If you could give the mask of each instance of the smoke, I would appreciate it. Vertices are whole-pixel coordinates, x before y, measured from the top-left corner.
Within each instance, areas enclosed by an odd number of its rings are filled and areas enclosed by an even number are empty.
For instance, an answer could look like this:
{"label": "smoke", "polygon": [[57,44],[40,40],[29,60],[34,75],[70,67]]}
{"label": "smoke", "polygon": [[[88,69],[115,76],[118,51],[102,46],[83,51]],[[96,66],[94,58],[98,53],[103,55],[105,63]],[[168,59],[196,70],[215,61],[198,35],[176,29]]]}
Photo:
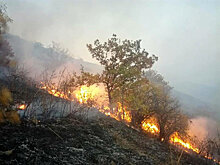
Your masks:
{"label": "smoke", "polygon": [[[190,0],[180,1],[170,0],[169,2],[159,1],[132,1],[128,0],[116,1],[91,1],[47,0],[48,1],[40,0],[7,0],[6,4],[8,7],[8,14],[14,21],[10,26],[10,32],[30,41],[37,41],[47,45],[54,41],[61,43],[75,56],[94,63],[98,63],[91,56],[86,47],[86,43],[91,43],[98,37],[102,42],[115,33],[121,38],[134,39],[142,39],[142,47],[148,51],[159,56],[159,61],[155,64],[154,68],[158,70],[176,89],[196,97],[204,96],[202,100],[210,98],[205,92],[193,95],[193,92],[188,92],[185,86],[186,82],[214,87],[216,92],[212,93],[213,102],[219,105],[220,91],[219,85],[220,79],[218,75],[220,70],[219,42],[219,5],[220,1],[214,0],[208,2],[199,0]],[[29,63],[35,62],[34,59]]]}
{"label": "smoke", "polygon": [[82,59],[72,58],[66,49],[62,48],[63,47],[59,44],[53,43],[54,44],[48,46],[44,46],[43,44],[37,42],[33,42],[25,40],[17,36],[16,36],[8,34],[5,36],[9,42],[12,48],[18,65],[26,71],[27,71],[29,76],[38,80],[39,80],[46,71],[48,75],[53,72],[57,74],[61,73],[61,72],[65,71],[64,75],[62,76],[66,77],[69,73],[70,75],[74,72],[79,73],[82,66],[83,66],[85,71],[88,71],[94,73],[100,72],[102,69],[102,67],[98,65],[86,62]]}
{"label": "smoke", "polygon": [[[14,20],[10,25],[10,33],[20,36],[20,37],[33,42],[33,43],[23,41],[23,44],[17,40],[10,41],[20,65],[25,67],[33,78],[40,74],[46,69],[53,70],[58,68],[59,72],[66,68],[70,72],[74,71],[79,72],[81,65],[85,66],[85,70],[93,72],[99,71],[103,68],[90,63],[98,63],[91,56],[86,47],[86,43],[91,43],[97,38],[104,41],[114,33],[118,35],[118,37],[126,39],[142,39],[142,47],[151,53],[159,56],[159,61],[155,64],[154,69],[157,69],[174,88],[182,92],[200,99],[206,103],[208,99],[220,107],[219,98],[220,100],[220,79],[219,74],[220,70],[219,41],[219,1],[213,0],[208,2],[199,0],[190,0],[180,1],[170,0],[169,2],[159,1],[132,1],[128,0],[116,1],[88,1],[90,0],[82,1],[76,0],[72,1],[66,0],[37,0],[7,0],[5,2],[8,7],[8,14]],[[73,61],[69,60],[59,63],[46,49],[39,45],[33,44],[36,41],[48,46],[53,41],[60,43],[66,48],[70,49],[70,54],[78,58]],[[213,92],[208,92],[202,88],[211,91],[207,86],[213,86]],[[193,91],[197,88],[202,92]],[[199,122],[207,123],[206,119]],[[190,83],[188,88],[186,81]],[[91,62],[87,64],[84,60]],[[220,112],[218,108],[216,114]],[[193,100],[192,104],[196,104]],[[206,136],[205,132],[202,136]],[[207,108],[206,111],[211,111]]]}
{"label": "smoke", "polygon": [[197,136],[196,137],[201,141],[204,140],[208,138],[211,138],[216,137],[217,133],[217,123],[213,120],[209,118],[205,117],[198,116],[198,117],[191,119],[191,121],[189,127],[189,135],[193,137]]}
{"label": "smoke", "polygon": [[14,34],[21,36],[23,38],[34,41],[38,41],[46,45],[54,41],[61,43],[72,52],[75,56],[80,57],[88,61],[97,62],[90,57],[85,44],[93,42],[97,38],[104,40],[109,37],[114,33],[118,34],[120,38],[137,39],[142,39],[144,48],[150,52],[159,56],[159,61],[155,66],[174,86],[178,81],[184,82],[188,79],[192,82],[215,85],[220,81],[217,71],[220,69],[218,64],[219,58],[219,51],[218,46],[219,40],[218,36],[220,27],[218,23],[219,13],[218,7],[219,1],[212,1],[208,3],[205,1],[193,1],[189,0],[183,1],[178,1],[172,0],[168,2],[160,1],[138,1],[140,2],[126,0],[120,1],[70,1],[66,0],[62,1],[56,0],[40,1],[30,0],[9,0],[6,2],[9,14],[14,20],[10,27],[10,31]]}

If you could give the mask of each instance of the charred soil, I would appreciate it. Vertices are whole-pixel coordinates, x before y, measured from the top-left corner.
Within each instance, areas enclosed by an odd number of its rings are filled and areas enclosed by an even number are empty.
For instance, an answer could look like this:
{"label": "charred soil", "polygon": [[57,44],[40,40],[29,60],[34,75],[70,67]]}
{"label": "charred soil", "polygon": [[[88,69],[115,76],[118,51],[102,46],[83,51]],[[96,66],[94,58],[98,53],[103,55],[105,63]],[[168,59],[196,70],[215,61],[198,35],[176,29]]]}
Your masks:
{"label": "charred soil", "polygon": [[86,121],[74,116],[70,116],[60,119],[55,120],[55,119],[42,122],[34,123],[30,121],[24,121],[19,125],[15,125],[5,124],[0,126],[0,164],[40,164],[81,164],[85,165],[98,164],[112,165],[121,164],[141,164],[139,165],[148,164],[152,165],[165,164],[207,164],[212,164],[212,161],[206,160],[196,155],[184,152],[181,154],[182,151],[171,145],[162,143],[144,133],[130,127],[109,117],[99,114],[94,120]]}

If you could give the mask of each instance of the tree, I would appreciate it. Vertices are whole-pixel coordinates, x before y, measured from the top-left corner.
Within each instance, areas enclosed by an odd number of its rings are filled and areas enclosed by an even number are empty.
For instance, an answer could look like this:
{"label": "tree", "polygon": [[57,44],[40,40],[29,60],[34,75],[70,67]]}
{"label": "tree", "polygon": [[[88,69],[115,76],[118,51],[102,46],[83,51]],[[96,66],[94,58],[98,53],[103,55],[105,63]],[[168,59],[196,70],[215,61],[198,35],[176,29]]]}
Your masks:
{"label": "tree", "polygon": [[8,28],[8,23],[12,21],[8,16],[6,12],[6,8],[5,6],[0,4],[0,67],[1,65],[4,66],[8,66],[10,62],[10,60],[14,55],[10,46],[7,40],[4,39],[3,35],[7,32]]}
{"label": "tree", "polygon": [[163,76],[161,74],[157,73],[157,71],[150,69],[149,70],[144,72],[144,77],[146,78],[152,83],[163,86],[165,88],[168,90],[169,90],[173,89],[170,87],[168,82],[164,80]]}
{"label": "tree", "polygon": [[102,43],[97,39],[94,43],[94,45],[90,44],[87,44],[88,49],[94,59],[95,58],[104,68],[104,69],[101,75],[101,82],[105,84],[108,95],[109,105],[112,112],[113,101],[114,103],[113,96],[113,92],[118,88],[121,92],[121,96],[123,101],[124,92],[131,82],[135,82],[141,74],[144,69],[151,68],[154,63],[158,59],[155,55],[149,56],[148,52],[145,51],[145,49],[141,49],[140,44],[141,40],[134,41],[130,40],[125,40],[121,41],[117,36],[113,34],[112,38],[108,39],[107,42]]}
{"label": "tree", "polygon": [[155,99],[157,100],[158,104],[155,108],[155,115],[159,125],[160,132],[159,137],[162,141],[163,138],[165,141],[168,141],[171,135],[176,132],[180,134],[186,134],[186,131],[188,127],[188,117],[182,113],[180,109],[180,105],[177,100],[171,97],[167,92],[162,89],[161,90],[157,97]]}
{"label": "tree", "polygon": [[159,134],[159,140],[163,139],[166,141],[168,141],[171,135],[176,132],[180,134],[185,134],[188,126],[188,120],[187,116],[182,113],[180,109],[180,105],[176,99],[172,97],[170,93],[172,89],[169,85],[160,74],[153,70],[148,70],[143,74],[141,79],[132,84],[126,92],[126,98],[125,96],[126,104],[131,111],[132,117],[132,124],[137,127],[140,127],[145,119],[153,117],[155,118],[160,131]]}
{"label": "tree", "polygon": [[80,72],[81,70],[80,75],[78,75],[75,73],[72,75],[71,76],[70,80],[68,81],[68,85],[72,88],[76,88],[80,86],[85,85],[89,86],[91,85],[100,83],[100,75],[98,74],[94,74],[84,71],[84,69],[82,65]]}
{"label": "tree", "polygon": [[152,101],[152,92],[154,92],[154,88],[153,87],[146,78],[142,78],[131,85],[127,91],[126,89],[125,98],[125,105],[129,108],[131,112],[132,118],[131,124],[136,127],[140,128],[143,120],[151,116],[153,111],[152,110],[150,106]]}
{"label": "tree", "polygon": [[154,113],[153,113],[157,120],[160,129],[159,138],[168,141],[170,136],[171,135],[175,132],[177,132],[181,134],[185,134],[188,127],[188,117],[181,112],[180,105],[177,99],[176,99],[171,96],[171,92],[172,88],[169,85],[160,74],[153,70],[150,70],[144,73],[144,74],[147,79],[152,83],[154,84],[154,92],[152,92],[152,104],[150,105],[150,109],[152,109]]}

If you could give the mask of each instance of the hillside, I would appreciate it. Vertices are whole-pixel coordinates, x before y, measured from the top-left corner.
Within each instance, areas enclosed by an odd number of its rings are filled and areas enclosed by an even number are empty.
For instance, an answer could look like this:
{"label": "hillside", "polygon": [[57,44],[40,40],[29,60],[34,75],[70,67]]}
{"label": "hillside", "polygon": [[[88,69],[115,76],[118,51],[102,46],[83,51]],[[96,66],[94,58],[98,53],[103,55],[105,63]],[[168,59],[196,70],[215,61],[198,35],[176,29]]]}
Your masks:
{"label": "hillside", "polygon": [[154,165],[177,164],[178,160],[179,160],[181,164],[212,164],[212,162],[198,157],[199,156],[183,152],[181,156],[181,151],[175,147],[168,144],[164,144],[144,133],[131,128],[122,123],[117,121],[96,111],[97,115],[88,121],[75,116],[71,116],[61,119],[35,123],[24,121],[21,125],[17,126],[5,125],[1,127],[0,134],[1,137],[0,142],[1,149],[0,156],[0,164],[81,164],[85,165],[98,164],[108,164],[112,165],[121,164],[137,164],[141,165],[145,164]]}
{"label": "hillside", "polygon": [[[188,153],[170,144],[160,142],[152,135],[147,134],[142,131],[131,128],[121,122],[115,120],[102,114],[96,110],[90,111],[86,106],[85,109],[77,108],[78,103],[74,102],[67,104],[68,100],[62,99],[58,99],[56,94],[56,90],[52,89],[51,96],[43,94],[32,98],[28,107],[23,112],[30,113],[27,117],[28,121],[22,120],[22,125],[16,126],[7,124],[3,125],[0,134],[2,138],[0,154],[2,164],[7,164],[19,162],[19,164],[74,164],[179,164],[212,164],[213,162],[204,159],[195,154],[188,151]],[[7,39],[9,40],[14,52],[18,64],[28,70],[30,75],[40,75],[46,69],[50,71],[57,70],[61,70],[66,68],[70,71],[73,70],[77,72],[82,64],[88,72],[98,72],[102,69],[100,66],[86,62],[80,59],[73,58],[63,51],[57,50],[51,47],[46,48],[42,44],[26,41],[16,36],[6,35]],[[184,108],[191,114],[198,115],[193,110],[200,110],[201,113],[201,107],[209,108],[205,103],[190,96],[177,91],[172,94],[178,97]],[[52,114],[58,112],[60,118],[68,110],[81,115],[73,115],[64,118],[54,119],[58,116]],[[29,98],[30,92],[31,91],[27,90],[26,93]],[[22,80],[16,85],[25,83]],[[28,99],[21,99],[21,100],[26,102]],[[47,87],[40,88],[47,90]],[[38,107],[41,101],[41,108]],[[36,121],[36,117],[41,121]],[[16,94],[13,93],[15,99]],[[86,119],[92,116],[92,118]]]}
{"label": "hillside", "polygon": [[187,109],[190,113],[190,111],[194,114],[200,114],[204,116],[209,116],[216,119],[217,120],[219,120],[220,116],[220,110],[219,112],[220,107],[218,99],[219,95],[219,87],[215,86],[209,86],[201,84],[195,83],[186,82],[182,82],[177,84],[173,91],[173,93],[180,101],[185,109]]}
{"label": "hillside", "polygon": [[219,30],[217,20],[220,15],[219,2],[182,1],[169,2],[140,1],[71,1],[49,0],[45,1],[27,0],[11,1],[0,1],[0,165],[118,165],[220,165],[220,81],[219,74],[220,70],[219,59]]}
{"label": "hillside", "polygon": [[210,104],[192,96],[188,94],[186,94],[177,90],[173,89],[172,92],[173,96],[175,96],[180,102],[182,106],[182,109],[189,114],[195,116],[204,116],[214,118],[217,120],[219,119],[220,115],[217,109],[218,109],[217,107],[213,106]]}
{"label": "hillside", "polygon": [[98,65],[87,62],[82,59],[78,59],[74,58],[69,54],[64,51],[63,53],[62,51],[62,47],[60,52],[58,52],[51,47],[44,47],[41,43],[37,42],[35,42],[27,41],[17,36],[9,34],[8,33],[5,37],[9,42],[12,48],[15,55],[15,57],[19,65],[27,69],[31,76],[32,75],[38,75],[42,73],[43,71],[47,70],[51,71],[56,70],[68,69],[68,71],[72,71],[79,72],[81,67],[82,66],[83,66],[85,70],[93,73],[96,72],[100,72],[102,68]]}
{"label": "hillside", "polygon": [[[41,75],[40,74],[47,69],[51,71],[54,70],[60,70],[67,69],[69,72],[74,71],[79,72],[82,65],[86,69],[84,70],[94,73],[101,72],[102,68],[101,66],[91,63],[85,61],[81,59],[77,59],[70,56],[66,56],[66,54],[57,53],[51,48],[44,47],[41,43],[27,41],[19,37],[14,35],[8,34],[6,37],[10,43],[14,52],[19,65],[27,69],[31,76]],[[214,115],[217,120],[216,115],[220,115],[217,112],[217,108],[213,108],[210,104],[190,95],[191,94],[185,94],[184,92],[178,91],[174,88],[173,95],[179,99],[182,106],[185,111],[190,114],[196,115],[200,114],[201,115],[207,115],[209,112],[209,116],[213,117]],[[194,89],[198,91],[199,86],[195,89],[195,87],[189,87],[185,90]],[[205,91],[204,87],[200,92]],[[201,92],[200,95],[204,95]]]}

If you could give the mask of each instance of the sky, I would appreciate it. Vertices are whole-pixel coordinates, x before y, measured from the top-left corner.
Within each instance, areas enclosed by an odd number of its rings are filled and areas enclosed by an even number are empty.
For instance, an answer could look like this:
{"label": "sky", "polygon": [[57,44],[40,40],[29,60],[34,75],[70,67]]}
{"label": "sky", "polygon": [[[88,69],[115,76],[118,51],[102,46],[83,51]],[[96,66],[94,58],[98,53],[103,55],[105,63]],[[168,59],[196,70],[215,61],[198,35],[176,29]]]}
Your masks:
{"label": "sky", "polygon": [[97,38],[103,41],[115,34],[122,39],[142,40],[142,48],[145,48],[150,54],[154,54],[159,57],[159,61],[153,67],[167,79],[173,87],[180,82],[189,82],[203,84],[209,86],[218,86],[220,83],[220,52],[219,48],[220,38],[220,0],[119,0],[59,0],[5,0],[7,7],[8,15],[14,20],[10,25],[10,32],[28,40],[40,42],[45,45],[49,45],[54,41],[61,44],[63,47],[68,49],[74,57],[78,57],[90,62],[97,63],[91,56],[87,50],[86,43],[92,43]]}

